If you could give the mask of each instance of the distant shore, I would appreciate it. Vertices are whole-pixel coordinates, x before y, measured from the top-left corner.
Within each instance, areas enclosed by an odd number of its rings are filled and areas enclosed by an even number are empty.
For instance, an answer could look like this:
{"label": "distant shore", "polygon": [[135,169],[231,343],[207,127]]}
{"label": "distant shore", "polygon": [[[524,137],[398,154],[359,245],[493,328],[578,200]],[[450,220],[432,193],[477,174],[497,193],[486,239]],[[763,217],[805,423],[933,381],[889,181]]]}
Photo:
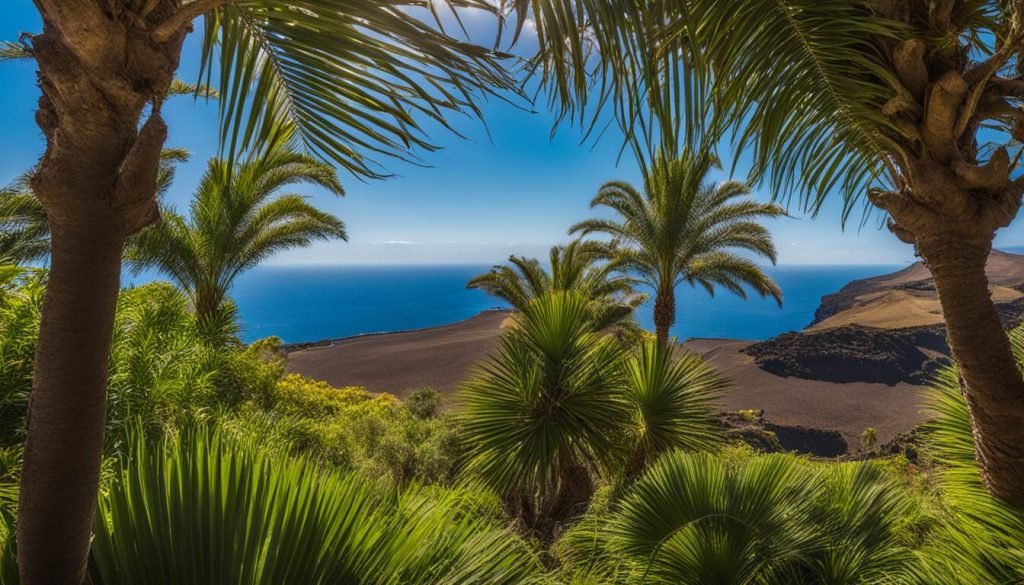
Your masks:
{"label": "distant shore", "polygon": [[287,353],[321,347],[330,347],[342,342],[369,337],[400,334],[427,332],[457,325],[475,319],[481,315],[492,313],[502,313],[509,315],[513,312],[512,308],[492,307],[465,319],[451,323],[426,327],[361,333],[341,337],[324,339],[316,341],[289,343],[283,344],[282,349]]}

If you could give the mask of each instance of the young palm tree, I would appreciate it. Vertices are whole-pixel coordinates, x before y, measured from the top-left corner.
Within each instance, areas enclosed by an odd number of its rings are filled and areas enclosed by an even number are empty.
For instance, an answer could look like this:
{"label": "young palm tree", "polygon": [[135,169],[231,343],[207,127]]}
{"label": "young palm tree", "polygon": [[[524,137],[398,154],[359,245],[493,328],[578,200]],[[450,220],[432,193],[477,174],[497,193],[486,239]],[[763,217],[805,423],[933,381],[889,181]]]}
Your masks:
{"label": "young palm tree", "polygon": [[595,519],[597,524],[571,529],[562,545],[572,562],[586,567],[604,583],[640,582],[654,584],[766,583],[918,583],[909,577],[916,560],[909,547],[919,535],[908,537],[906,523],[914,514],[906,488],[881,466],[871,462],[835,463],[819,466],[792,456],[779,454],[729,458],[703,453],[672,452],[664,454],[633,484],[608,517]]}
{"label": "young palm tree", "polygon": [[1024,382],[988,290],[985,268],[996,231],[1009,225],[1018,214],[1024,192],[1019,151],[1024,132],[1024,110],[1020,106],[1024,41],[1024,4],[991,0],[917,2],[904,0],[882,2],[785,0],[698,1],[681,3],[666,19],[675,31],[658,42],[658,54],[688,54],[688,66],[663,69],[665,88],[687,86],[692,94],[712,98],[724,125],[737,130],[737,145],[753,147],[756,174],[770,178],[776,193],[801,195],[804,206],[816,212],[829,194],[842,194],[848,210],[864,197],[889,217],[889,227],[898,239],[912,245],[931,270],[942,307],[953,357],[965,384],[978,455],[990,491],[1024,507]]}
{"label": "young palm tree", "polygon": [[699,356],[690,352],[680,353],[672,346],[649,339],[637,348],[624,365],[624,392],[633,412],[629,431],[633,438],[632,453],[628,473],[635,474],[641,471],[661,454],[672,449],[699,451],[711,449],[720,444],[721,434],[715,415],[719,409],[715,400],[732,385],[729,379],[712,367]]}
{"label": "young palm tree", "polygon": [[643,193],[625,182],[607,182],[591,202],[591,207],[605,206],[618,214],[616,219],[594,219],[575,224],[569,232],[582,234],[601,233],[612,236],[611,249],[618,266],[638,275],[655,292],[654,317],[657,339],[667,344],[670,329],[676,318],[675,288],[681,284],[700,285],[712,294],[719,286],[745,298],[745,284],[762,296],[772,296],[781,304],[783,295],[777,285],[752,261],[735,254],[734,250],[745,250],[775,263],[776,252],[769,233],[756,219],[785,215],[778,205],[759,203],[744,197],[751,191],[746,184],[730,181],[715,184],[707,181],[707,173],[718,166],[718,160],[709,150],[687,151],[678,158],[658,158],[646,174]]}
{"label": "young palm tree", "polygon": [[576,291],[589,298],[595,331],[613,327],[630,334],[637,329],[632,317],[636,308],[646,301],[647,297],[634,291],[636,280],[620,272],[615,261],[608,262],[604,246],[600,243],[575,240],[566,245],[552,246],[549,258],[551,270],[547,272],[538,259],[518,256],[509,256],[509,265],[495,266],[488,272],[470,280],[467,287],[481,289],[508,302],[521,312],[533,299],[553,291]]}
{"label": "young palm tree", "polygon": [[161,223],[141,231],[130,240],[126,252],[126,260],[135,272],[148,268],[158,268],[189,294],[199,319],[213,318],[223,306],[234,278],[275,254],[288,248],[308,246],[315,240],[348,239],[343,225],[339,219],[310,205],[302,195],[280,192],[283,188],[299,183],[316,184],[340,195],[343,191],[333,166],[281,144],[233,165],[222,159],[212,159],[201,180],[187,218],[170,211],[163,211]]}
{"label": "young palm tree", "polygon": [[587,297],[575,291],[551,291],[536,298],[522,309],[517,327],[508,330],[497,351],[461,391],[460,404],[469,453],[468,474],[508,498],[511,510],[531,528],[549,536],[553,521],[565,521],[583,510],[593,492],[595,478],[625,470],[635,475],[660,452],[671,449],[701,450],[717,446],[720,438],[716,432],[714,399],[727,385],[726,379],[693,354],[681,355],[651,340],[631,350],[592,329]]}
{"label": "young palm tree", "polygon": [[550,537],[551,521],[565,521],[580,512],[593,493],[593,475],[613,466],[621,449],[615,430],[628,416],[628,406],[621,393],[621,363],[625,356],[623,347],[609,337],[593,332],[588,298],[571,290],[546,293],[530,302],[518,317],[519,326],[509,330],[500,342],[499,350],[461,390],[460,401],[469,454],[466,473],[507,498],[511,509],[527,526]]}

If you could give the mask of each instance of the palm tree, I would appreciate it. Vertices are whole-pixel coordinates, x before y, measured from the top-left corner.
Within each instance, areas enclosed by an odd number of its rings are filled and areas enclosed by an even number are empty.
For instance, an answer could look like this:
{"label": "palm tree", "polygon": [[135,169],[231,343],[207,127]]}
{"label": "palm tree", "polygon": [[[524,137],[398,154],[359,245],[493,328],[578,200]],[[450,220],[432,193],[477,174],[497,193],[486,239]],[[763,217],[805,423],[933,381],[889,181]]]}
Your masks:
{"label": "palm tree", "polygon": [[705,450],[719,445],[714,398],[729,385],[726,379],[693,354],[678,354],[668,347],[649,340],[632,349],[593,329],[588,297],[575,291],[553,291],[540,295],[523,308],[516,327],[508,329],[497,350],[460,391],[461,417],[469,451],[466,473],[506,498],[511,511],[529,527],[548,537],[554,522],[565,521],[582,511],[592,495],[596,479],[616,476],[623,468],[629,477],[638,473],[661,452],[672,449]]}
{"label": "palm tree", "polygon": [[469,452],[466,473],[506,497],[512,512],[530,528],[550,537],[553,521],[564,521],[578,514],[594,492],[593,476],[613,467],[622,449],[615,435],[621,421],[628,418],[628,405],[621,394],[621,363],[625,356],[623,346],[592,330],[588,298],[572,291],[547,292],[529,303],[518,317],[518,325],[504,334],[497,352],[461,390],[460,402]]}
{"label": "palm tree", "polygon": [[[992,0],[917,2],[812,2],[805,0],[742,0],[727,3],[698,0],[666,17],[674,31],[655,43],[658,54],[687,54],[688,67],[663,68],[664,88],[687,86],[692,95],[712,99],[722,126],[737,130],[736,145],[753,147],[755,174],[770,180],[778,194],[799,195],[804,207],[815,212],[830,194],[842,195],[848,212],[864,198],[888,217],[888,227],[898,239],[913,246],[931,270],[942,307],[953,357],[963,379],[986,485],[993,493],[1024,507],[1024,380],[988,291],[985,267],[996,231],[1009,225],[1018,214],[1024,192],[1019,152],[1024,126],[1024,109],[1020,108],[1024,38],[1024,5]],[[687,114],[684,126],[698,117]]]}
{"label": "palm tree", "polygon": [[700,285],[712,294],[719,286],[745,298],[745,284],[762,296],[772,296],[781,304],[783,295],[777,285],[752,261],[735,254],[733,250],[745,250],[775,263],[776,253],[770,234],[756,219],[784,215],[784,210],[776,205],[759,203],[744,197],[751,192],[746,184],[734,181],[715,184],[707,181],[707,173],[719,166],[718,159],[709,150],[687,150],[678,158],[659,157],[646,174],[643,193],[624,181],[603,184],[590,207],[607,207],[617,214],[617,219],[592,219],[575,224],[569,232],[584,235],[602,233],[611,236],[611,249],[618,266],[633,273],[655,291],[654,316],[657,340],[667,344],[670,329],[676,318],[675,288],[681,284]]}
{"label": "palm tree", "polygon": [[[31,184],[34,173],[34,169],[22,174],[9,184],[0,189],[0,258],[7,258],[18,264],[48,261],[50,253],[50,228],[45,207],[32,190]],[[158,199],[164,197],[172,185],[175,174],[176,164],[186,162],[191,154],[187,150],[179,148],[166,148],[162,151],[157,180],[156,195]]]}
{"label": "palm tree", "polygon": [[629,489],[608,517],[597,519],[598,529],[591,525],[571,529],[562,545],[575,563],[591,565],[590,571],[601,575],[600,582],[637,582],[657,584],[763,583],[890,583],[918,582],[908,578],[914,563],[904,525],[914,506],[904,486],[883,467],[873,462],[833,463],[820,466],[792,456],[777,454],[728,458],[704,453],[672,451],[659,458]]}
{"label": "palm tree", "polygon": [[637,327],[632,318],[634,310],[646,301],[648,296],[634,292],[636,280],[620,272],[616,263],[605,261],[607,255],[601,243],[575,240],[566,245],[552,246],[549,257],[550,273],[545,269],[538,259],[519,256],[509,256],[509,265],[495,266],[488,272],[470,280],[466,287],[481,289],[508,302],[521,312],[533,299],[553,291],[577,291],[589,299],[595,332],[612,327],[627,336],[636,332]]}
{"label": "palm tree", "polygon": [[308,246],[315,240],[348,239],[343,224],[338,218],[312,207],[302,195],[280,192],[286,187],[299,183],[315,184],[339,195],[344,192],[332,166],[293,149],[285,144],[254,155],[233,165],[222,159],[212,159],[201,180],[187,218],[168,210],[162,211],[163,219],[158,225],[143,230],[129,241],[125,259],[136,273],[147,268],[156,268],[165,273],[189,295],[200,320],[213,318],[223,307],[232,283],[240,274],[279,252],[289,248]]}

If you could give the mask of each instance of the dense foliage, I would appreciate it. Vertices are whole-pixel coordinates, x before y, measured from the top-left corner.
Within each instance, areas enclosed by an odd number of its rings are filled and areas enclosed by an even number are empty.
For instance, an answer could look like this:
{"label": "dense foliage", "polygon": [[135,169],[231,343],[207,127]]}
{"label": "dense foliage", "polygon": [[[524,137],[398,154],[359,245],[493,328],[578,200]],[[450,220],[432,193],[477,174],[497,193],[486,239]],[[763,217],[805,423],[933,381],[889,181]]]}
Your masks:
{"label": "dense foliage", "polygon": [[[272,338],[246,346],[237,341],[230,310],[215,331],[196,318],[184,292],[159,282],[123,291],[119,304],[111,369],[107,451],[90,568],[96,583],[624,583],[913,583],[966,584],[1019,582],[1024,576],[1024,515],[987,494],[978,473],[967,410],[954,369],[944,371],[930,397],[934,418],[918,465],[896,458],[839,463],[784,454],[764,454],[726,442],[715,426],[712,398],[725,387],[724,378],[696,356],[677,353],[653,340],[631,343],[593,331],[587,297],[569,292],[547,293],[530,302],[450,409],[437,392],[424,388],[404,400],[355,388],[337,388],[285,372],[280,341]],[[25,409],[45,271],[4,269],[0,295],[0,535],[3,546],[0,581],[15,584],[12,537]],[[1020,359],[1024,359],[1024,331],[1013,335]]]}

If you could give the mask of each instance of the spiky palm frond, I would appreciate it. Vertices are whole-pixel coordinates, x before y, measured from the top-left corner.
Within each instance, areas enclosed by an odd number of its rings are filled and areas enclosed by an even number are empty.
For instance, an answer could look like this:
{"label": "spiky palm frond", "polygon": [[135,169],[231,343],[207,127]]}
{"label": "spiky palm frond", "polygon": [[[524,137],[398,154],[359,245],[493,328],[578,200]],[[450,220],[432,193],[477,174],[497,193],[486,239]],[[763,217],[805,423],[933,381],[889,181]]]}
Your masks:
{"label": "spiky palm frond", "polygon": [[535,298],[554,291],[576,291],[591,300],[591,310],[595,331],[615,327],[631,333],[636,327],[632,319],[633,311],[647,300],[647,295],[635,292],[636,280],[618,271],[618,264],[610,255],[606,246],[597,242],[575,240],[566,245],[552,246],[549,258],[550,273],[545,269],[538,259],[510,255],[508,265],[495,266],[488,272],[471,279],[467,284],[467,288],[478,288],[507,301],[521,311]]}
{"label": "spiky palm frond", "polygon": [[505,334],[495,355],[486,361],[460,392],[461,417],[469,451],[467,474],[502,494],[511,492],[538,498],[542,507],[555,497],[567,469],[584,466],[589,474],[607,469],[620,454],[622,442],[614,435],[628,415],[628,406],[621,393],[621,364],[625,350],[611,339],[592,332],[587,298],[572,292],[550,292],[533,300],[517,319],[517,325]]}
{"label": "spiky palm frond", "polygon": [[869,583],[890,584],[911,582],[910,576],[917,565],[911,547],[917,545],[906,529],[915,525],[914,503],[908,491],[883,469],[883,463],[868,461],[827,464],[821,467],[817,479],[820,492],[816,499],[814,520],[821,543],[819,550],[805,561],[808,582],[837,585]]}
{"label": "spiky palm frond", "polygon": [[22,43],[9,41],[0,41],[0,61],[13,60],[25,60],[34,58],[29,47]]}
{"label": "spiky palm frond", "polygon": [[230,329],[223,338],[210,339],[201,319],[190,310],[188,297],[180,290],[167,283],[160,282],[125,290],[119,295],[111,350],[106,441],[108,453],[125,452],[126,437],[135,429],[157,436],[209,415],[217,406],[219,396],[215,384],[225,349],[233,342],[236,347],[239,342]]}
{"label": "spiky palm frond", "polygon": [[[891,182],[897,178],[887,171],[891,156],[901,152],[900,132],[897,121],[883,113],[883,108],[901,87],[891,69],[890,56],[879,49],[881,41],[890,41],[904,34],[905,26],[867,3],[838,0],[744,0],[728,3],[709,1],[687,2],[685,9],[677,11],[661,51],[685,48],[686,67],[665,70],[667,87],[688,82],[706,106],[713,109],[724,132],[735,132],[737,151],[748,150],[754,155],[753,178],[768,177],[772,192],[786,199],[798,192],[805,207],[815,213],[826,195],[837,189],[847,198],[847,212],[875,181]],[[703,120],[703,113],[686,110],[687,115]]]}
{"label": "spiky palm frond", "polygon": [[720,431],[715,416],[718,409],[715,399],[733,384],[696,354],[687,352],[677,356],[675,348],[648,340],[643,342],[625,363],[625,392],[634,412],[631,427],[635,438],[637,454],[645,461],[652,461],[660,454],[671,449],[702,450],[712,448],[720,443]]}
{"label": "spiky palm frond", "polygon": [[307,461],[283,458],[254,444],[226,440],[216,433],[198,431],[154,445],[139,438],[116,481],[100,499],[93,548],[94,566],[103,583],[286,583],[451,584],[471,582],[505,584],[526,583],[539,574],[539,564],[525,543],[484,516],[472,514],[459,494],[413,488],[403,491],[346,473],[326,471]]}
{"label": "spiky palm frond", "polygon": [[[8,257],[18,264],[27,264],[47,261],[50,253],[50,229],[45,208],[33,192],[30,183],[34,171],[31,169],[0,190],[0,257]],[[177,164],[186,162],[191,154],[184,148],[167,148],[162,151],[157,178],[157,198],[165,196],[173,184]]]}
{"label": "spiky palm frond", "polygon": [[[380,164],[388,158],[420,162],[419,153],[437,149],[424,132],[433,123],[451,129],[450,117],[463,114],[479,115],[478,102],[494,92],[518,91],[516,83],[501,64],[507,56],[448,35],[436,10],[450,10],[444,4],[414,0],[388,0],[369,2],[354,0],[297,0],[283,10],[272,0],[249,0],[227,3],[206,14],[200,78],[209,85],[216,85],[220,94],[221,137],[228,159],[260,143],[273,141],[282,119],[295,125],[301,142],[310,150],[358,176],[379,177],[388,174]],[[452,0],[450,8],[493,11],[493,6],[482,0]]]}
{"label": "spiky palm frond", "polygon": [[167,96],[192,96],[197,98],[212,99],[216,99],[220,96],[217,91],[205,85],[189,83],[175,78],[172,82]]}
{"label": "spiky palm frond", "polygon": [[[926,397],[925,408],[934,415],[927,425],[929,436],[927,451],[943,465],[939,471],[941,494],[945,502],[947,515],[942,532],[919,554],[924,561],[924,580],[937,583],[962,584],[982,582],[1009,583],[1024,580],[1024,512],[990,495],[983,484],[976,455],[969,409],[962,390],[960,377],[954,366],[940,371]],[[1024,330],[1017,328],[1009,336],[1018,363],[1024,364]]]}
{"label": "spiky palm frond", "polygon": [[286,141],[261,151],[234,165],[219,159],[211,160],[197,190],[186,218],[169,209],[163,212],[164,220],[159,224],[144,230],[131,239],[126,252],[126,260],[134,271],[152,267],[162,270],[189,294],[200,315],[213,315],[223,306],[232,283],[238,275],[279,252],[290,248],[310,246],[316,240],[347,239],[343,223],[335,217],[317,209],[299,194],[281,193],[282,189],[301,183],[316,185],[336,194],[343,192],[333,167],[289,147]]}
{"label": "spiky palm frond", "polygon": [[914,523],[908,492],[884,466],[875,462],[815,463],[788,455],[723,455],[672,451],[660,458],[627,491],[620,502],[602,516],[590,516],[569,531],[559,547],[571,570],[596,576],[596,582],[633,583],[738,583],[761,584],[815,583],[842,584],[915,582],[909,576],[917,561],[907,548],[915,542],[906,528]]}
{"label": "spiky palm frond", "polygon": [[795,460],[786,456],[771,455],[753,458],[734,466],[712,455],[672,452],[659,459],[631,488],[606,528],[612,549],[632,564],[633,581],[648,583],[764,583],[794,573],[799,564],[816,550],[817,544],[811,521],[813,512],[814,476]]}
{"label": "spiky palm frond", "polygon": [[784,215],[784,210],[777,205],[760,203],[746,198],[750,191],[747,185],[733,181],[714,184],[707,181],[707,175],[720,164],[712,151],[686,149],[678,158],[658,158],[645,176],[643,191],[621,181],[605,183],[591,202],[591,207],[605,207],[615,213],[616,218],[587,220],[574,225],[569,231],[584,236],[595,233],[609,236],[618,266],[634,274],[660,295],[672,298],[675,287],[683,283],[702,286],[712,293],[719,286],[745,297],[744,287],[749,287],[762,296],[770,296],[781,302],[782,292],[756,264],[737,255],[738,250],[775,262],[776,253],[769,232],[757,221]]}
{"label": "spiky palm frond", "polygon": [[45,210],[32,191],[29,182],[31,178],[31,171],[19,176],[11,183],[0,190],[0,255],[11,259],[17,264],[27,264],[44,260],[50,255],[50,233]]}

